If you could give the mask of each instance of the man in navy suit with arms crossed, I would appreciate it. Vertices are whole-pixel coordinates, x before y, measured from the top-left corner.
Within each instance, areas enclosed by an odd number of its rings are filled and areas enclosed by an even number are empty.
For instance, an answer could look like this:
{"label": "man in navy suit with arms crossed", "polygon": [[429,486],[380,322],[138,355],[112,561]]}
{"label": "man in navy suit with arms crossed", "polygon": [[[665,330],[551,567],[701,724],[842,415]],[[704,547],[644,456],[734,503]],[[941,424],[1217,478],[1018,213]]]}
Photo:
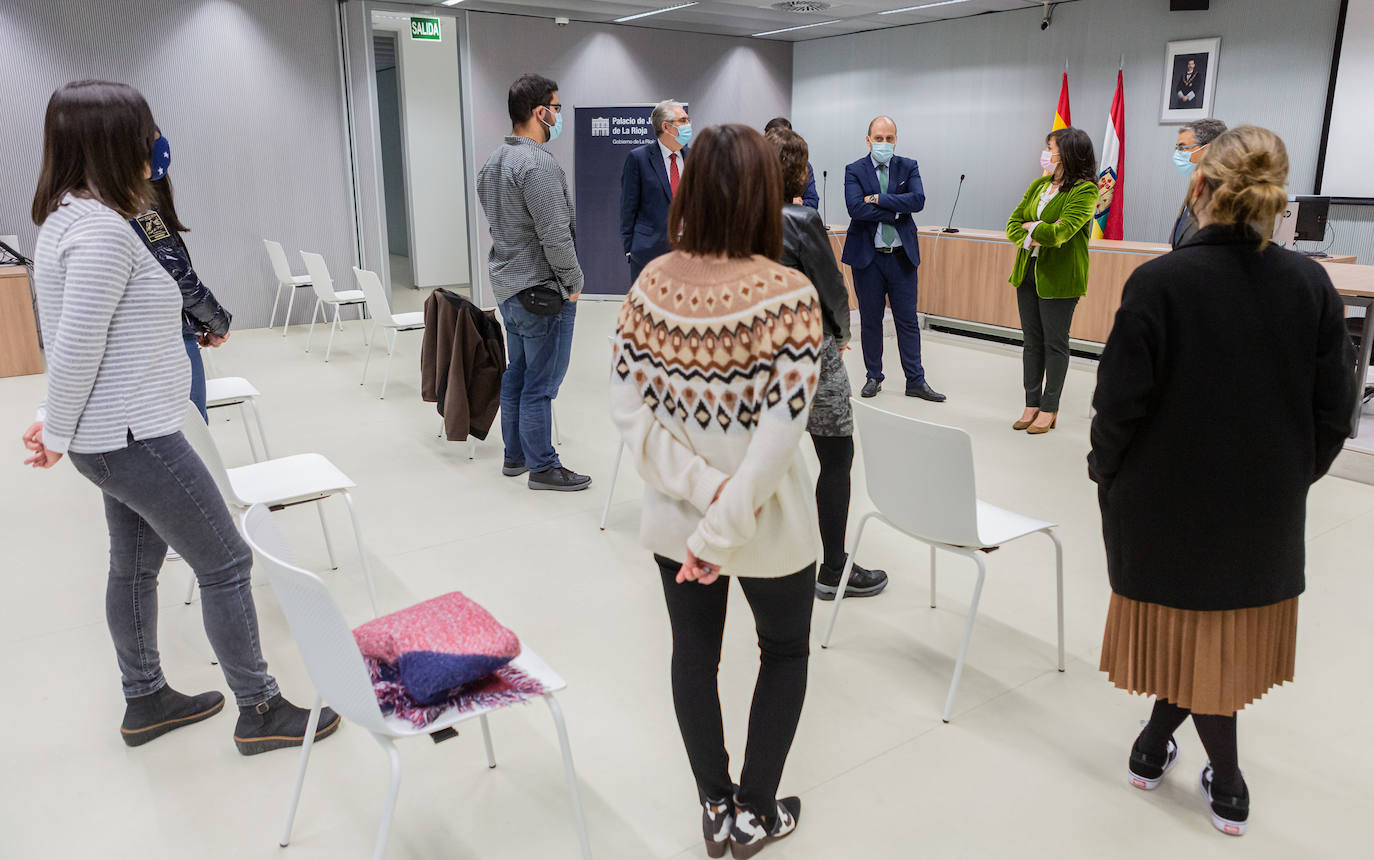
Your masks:
{"label": "man in navy suit with arms crossed", "polygon": [[917,314],[919,253],[916,225],[911,215],[924,209],[925,196],[916,160],[894,155],[897,136],[895,121],[883,115],[870,122],[867,138],[870,154],[846,166],[845,201],[851,218],[841,261],[851,267],[861,320],[861,341],[867,379],[860,396],[873,398],[879,391],[883,380],[882,361],[885,302],[891,305],[906,385],[905,395],[941,403],[947,398],[927,385],[921,359],[920,333]]}
{"label": "man in navy suit with arms crossed", "polygon": [[651,260],[670,251],[667,230],[667,217],[672,198],[676,191],[685,165],[692,128],[685,108],[678,101],[666,100],[657,104],[649,118],[657,136],[657,141],[637,147],[630,152],[623,166],[621,184],[621,232],[624,250],[631,269],[631,283],[637,280],[641,271]]}

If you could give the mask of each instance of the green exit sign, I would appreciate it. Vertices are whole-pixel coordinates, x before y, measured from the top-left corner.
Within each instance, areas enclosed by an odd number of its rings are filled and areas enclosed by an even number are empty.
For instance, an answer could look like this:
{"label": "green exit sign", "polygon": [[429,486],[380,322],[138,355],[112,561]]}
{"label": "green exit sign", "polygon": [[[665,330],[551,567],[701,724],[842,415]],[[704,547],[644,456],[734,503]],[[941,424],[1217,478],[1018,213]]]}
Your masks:
{"label": "green exit sign", "polygon": [[412,39],[437,41],[441,41],[441,34],[440,19],[436,18],[416,17],[410,17],[410,30]]}

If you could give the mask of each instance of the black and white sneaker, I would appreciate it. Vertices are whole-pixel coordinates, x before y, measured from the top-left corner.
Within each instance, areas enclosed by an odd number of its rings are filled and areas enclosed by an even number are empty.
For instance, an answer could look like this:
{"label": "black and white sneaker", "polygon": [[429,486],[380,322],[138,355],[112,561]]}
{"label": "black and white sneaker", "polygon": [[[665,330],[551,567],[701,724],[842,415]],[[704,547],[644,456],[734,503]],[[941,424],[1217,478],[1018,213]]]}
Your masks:
{"label": "black and white sneaker", "polygon": [[1164,776],[1177,762],[1179,754],[1179,746],[1174,738],[1170,737],[1166,745],[1166,751],[1163,757],[1142,752],[1137,743],[1133,745],[1128,762],[1128,772],[1130,785],[1143,790],[1154,790],[1161,782]]}
{"label": "black and white sneaker", "polygon": [[709,857],[714,858],[724,857],[730,844],[730,837],[735,821],[735,812],[732,800],[728,799],[723,801],[703,803],[702,824],[706,850]]}
{"label": "black and white sneaker", "polygon": [[540,472],[531,472],[528,481],[528,488],[532,490],[546,490],[568,492],[585,490],[592,484],[590,476],[579,474],[560,466]]}
{"label": "black and white sneaker", "polygon": [[514,477],[522,475],[529,471],[528,467],[522,462],[503,461],[502,474],[507,477]]}
{"label": "black and white sneaker", "polygon": [[730,846],[734,860],[745,860],[755,855],[770,843],[783,839],[796,830],[801,810],[801,798],[793,796],[777,800],[775,819],[770,829],[756,813],[746,808],[738,808],[730,837]]}
{"label": "black and white sneaker", "polygon": [[1240,795],[1217,794],[1213,790],[1213,769],[1209,761],[1201,773],[1199,783],[1200,792],[1209,803],[1212,823],[1220,832],[1234,836],[1241,836],[1245,834],[1248,822],[1249,802],[1248,787],[1242,782]]}
{"label": "black and white sneaker", "polygon": [[[875,596],[884,590],[888,583],[889,579],[885,571],[866,569],[856,563],[852,567],[850,578],[845,589],[845,598],[858,598]],[[837,568],[831,568],[823,563],[819,566],[815,590],[816,598],[827,601],[834,600],[838,591],[843,571],[843,563]]]}

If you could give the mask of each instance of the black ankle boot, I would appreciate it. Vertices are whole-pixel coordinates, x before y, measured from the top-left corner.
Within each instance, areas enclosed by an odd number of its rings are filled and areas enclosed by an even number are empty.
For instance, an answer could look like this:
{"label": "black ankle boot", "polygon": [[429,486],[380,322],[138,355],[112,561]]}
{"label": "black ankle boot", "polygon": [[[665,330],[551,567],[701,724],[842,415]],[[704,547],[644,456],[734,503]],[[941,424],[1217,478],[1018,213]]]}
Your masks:
{"label": "black ankle boot", "polygon": [[139,746],[173,730],[211,717],[222,709],[225,697],[217,691],[206,692],[195,696],[188,696],[165,686],[152,694],[126,699],[126,710],[120,730],[124,742],[129,746]]}
{"label": "black ankle boot", "polygon": [[[293,705],[280,694],[254,707],[240,708],[240,715],[234,734],[234,741],[240,753],[247,756],[282,748],[297,747],[303,744],[311,710]],[[314,738],[317,742],[335,732],[341,723],[341,718],[326,706],[321,712]]]}

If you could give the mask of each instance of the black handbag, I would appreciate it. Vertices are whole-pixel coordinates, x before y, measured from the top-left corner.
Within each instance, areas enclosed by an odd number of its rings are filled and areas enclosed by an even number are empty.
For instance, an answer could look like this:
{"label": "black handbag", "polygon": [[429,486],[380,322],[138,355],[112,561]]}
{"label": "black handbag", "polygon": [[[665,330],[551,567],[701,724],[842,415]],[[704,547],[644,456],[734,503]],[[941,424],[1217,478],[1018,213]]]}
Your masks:
{"label": "black handbag", "polygon": [[534,286],[521,291],[516,295],[524,309],[533,314],[541,316],[553,316],[560,313],[565,300],[557,290],[542,286]]}

